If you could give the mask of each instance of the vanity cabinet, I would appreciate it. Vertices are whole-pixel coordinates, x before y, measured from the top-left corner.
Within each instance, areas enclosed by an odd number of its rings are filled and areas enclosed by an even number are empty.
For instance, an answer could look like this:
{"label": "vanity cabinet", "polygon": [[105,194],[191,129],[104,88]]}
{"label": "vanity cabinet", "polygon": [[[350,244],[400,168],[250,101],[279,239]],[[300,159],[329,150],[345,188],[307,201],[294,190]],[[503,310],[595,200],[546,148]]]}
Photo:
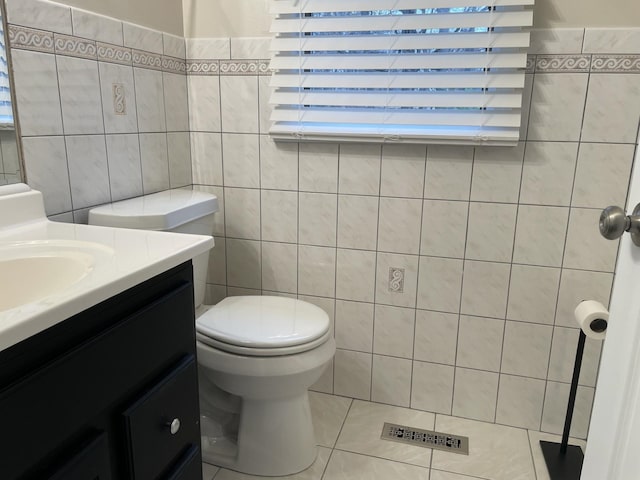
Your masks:
{"label": "vanity cabinet", "polygon": [[0,353],[0,416],[2,424],[0,439],[0,479],[5,480],[179,480],[201,480],[201,464],[197,374],[195,342],[192,268],[189,262],[160,275],[91,308]]}

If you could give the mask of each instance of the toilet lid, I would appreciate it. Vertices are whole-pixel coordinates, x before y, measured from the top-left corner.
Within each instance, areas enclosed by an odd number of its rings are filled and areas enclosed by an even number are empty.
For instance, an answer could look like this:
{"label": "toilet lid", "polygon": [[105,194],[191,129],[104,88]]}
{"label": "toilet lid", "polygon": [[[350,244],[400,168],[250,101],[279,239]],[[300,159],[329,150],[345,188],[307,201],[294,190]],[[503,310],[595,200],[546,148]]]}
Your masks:
{"label": "toilet lid", "polygon": [[319,307],[303,301],[281,297],[263,296],[238,296],[224,299],[196,320],[196,331],[200,334],[227,344],[252,348],[278,348],[308,344],[328,333],[330,323],[328,315]]}

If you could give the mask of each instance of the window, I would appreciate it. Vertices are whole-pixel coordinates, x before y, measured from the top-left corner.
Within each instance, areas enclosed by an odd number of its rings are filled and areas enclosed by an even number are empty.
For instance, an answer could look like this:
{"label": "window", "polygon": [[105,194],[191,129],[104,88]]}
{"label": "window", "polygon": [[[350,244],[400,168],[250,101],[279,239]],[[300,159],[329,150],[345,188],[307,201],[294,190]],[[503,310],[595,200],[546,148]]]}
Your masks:
{"label": "window", "polygon": [[3,30],[3,25],[0,16],[0,129],[9,128],[13,130],[14,126],[10,89],[7,58],[6,53],[5,38]]}
{"label": "window", "polygon": [[276,139],[471,144],[513,145],[518,142],[529,32],[522,29],[532,25],[534,0],[491,0],[482,4],[477,0],[272,0],[273,22],[271,100],[273,107],[270,134]]}

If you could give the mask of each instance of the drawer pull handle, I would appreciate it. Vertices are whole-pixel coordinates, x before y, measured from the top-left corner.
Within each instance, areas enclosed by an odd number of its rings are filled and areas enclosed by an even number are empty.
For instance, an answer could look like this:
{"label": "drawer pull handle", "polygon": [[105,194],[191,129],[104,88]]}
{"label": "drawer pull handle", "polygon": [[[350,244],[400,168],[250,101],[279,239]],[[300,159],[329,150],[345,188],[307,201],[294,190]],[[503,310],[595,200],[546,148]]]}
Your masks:
{"label": "drawer pull handle", "polygon": [[180,419],[176,418],[166,425],[170,428],[170,433],[173,435],[177,434],[180,429],[181,425]]}

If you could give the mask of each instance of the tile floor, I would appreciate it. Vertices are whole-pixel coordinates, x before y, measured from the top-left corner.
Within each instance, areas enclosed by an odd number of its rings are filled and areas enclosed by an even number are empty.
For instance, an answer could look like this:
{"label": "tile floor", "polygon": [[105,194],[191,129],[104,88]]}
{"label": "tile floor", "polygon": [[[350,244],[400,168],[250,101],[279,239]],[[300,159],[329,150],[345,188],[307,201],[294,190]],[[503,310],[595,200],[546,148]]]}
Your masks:
{"label": "tile floor", "polygon": [[[399,478],[410,478],[416,480],[549,480],[538,443],[540,439],[559,441],[559,437],[538,432],[413,410],[313,392],[309,392],[316,435],[319,447],[317,460],[309,469],[298,474],[281,478],[292,480],[385,480]],[[466,456],[405,445],[379,439],[384,421],[426,429],[466,436],[470,438],[470,455]],[[241,474],[203,463],[203,480],[248,480],[262,478]],[[584,448],[585,442],[576,441]]]}

